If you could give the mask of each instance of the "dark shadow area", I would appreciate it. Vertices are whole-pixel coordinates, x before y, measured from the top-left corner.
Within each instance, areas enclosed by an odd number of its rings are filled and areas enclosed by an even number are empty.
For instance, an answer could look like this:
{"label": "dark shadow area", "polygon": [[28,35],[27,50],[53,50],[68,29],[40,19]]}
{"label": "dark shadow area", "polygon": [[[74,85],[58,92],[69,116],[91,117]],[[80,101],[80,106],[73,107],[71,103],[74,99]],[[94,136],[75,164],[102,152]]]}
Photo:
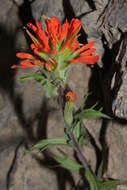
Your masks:
{"label": "dark shadow area", "polygon": [[[101,85],[103,90],[103,94],[107,95],[103,97],[104,99],[104,103],[106,107],[106,112],[111,114],[112,117],[112,103],[115,98],[120,87],[122,83],[122,73],[120,71],[120,64],[115,61],[117,54],[118,56],[118,50],[119,52],[120,45],[123,39],[123,37],[121,37],[119,41],[118,41],[113,45],[112,49],[110,49],[108,48],[106,40],[104,36],[102,38],[103,44],[103,48],[104,46],[105,51],[104,55],[102,59],[104,67],[103,66],[103,70],[101,74],[101,77],[103,81],[103,84]],[[111,90],[111,87],[112,79],[114,74],[115,72],[116,74],[114,86]],[[121,60],[118,61],[121,61],[124,54],[124,52],[120,52],[123,53],[119,56],[121,56]]]}
{"label": "dark shadow area", "polygon": [[81,19],[87,15],[88,14],[92,13],[94,11],[92,10],[90,11],[86,11],[88,12],[83,13],[76,17],[76,18]]}
{"label": "dark shadow area", "polygon": [[74,9],[73,11],[73,6],[71,5],[70,0],[63,0],[63,7],[64,11],[65,19],[67,18],[70,23],[71,19],[76,17],[75,14]]}
{"label": "dark shadow area", "polygon": [[[90,94],[87,99],[86,103],[85,108],[89,108],[96,104],[97,103],[96,107],[94,108],[98,110],[99,108],[103,107],[103,112],[105,113],[109,113],[104,110],[106,110],[104,104],[104,98],[105,92],[103,95],[102,83],[102,78],[100,78],[100,69],[96,64],[91,70],[92,72],[91,77],[89,81],[89,94]],[[108,161],[107,163],[108,157],[108,149],[106,141],[106,135],[107,125],[108,121],[107,120],[103,120],[100,132],[100,137],[99,139],[102,149],[99,148],[96,143],[94,139],[91,134],[87,131],[88,136],[93,147],[95,151],[96,155],[96,160],[97,158],[96,164],[96,168],[95,173],[97,174],[100,167],[102,164],[102,170],[105,171],[107,167]]]}
{"label": "dark shadow area", "polygon": [[[112,112],[112,108],[113,102],[115,99],[122,83],[122,73],[120,68],[121,66],[120,64],[125,53],[126,49],[126,34],[123,34],[119,40],[113,46],[111,50],[108,49],[106,45],[104,45],[105,52],[104,56],[102,60],[104,64],[104,68],[102,73],[101,78],[103,81],[103,85],[102,83],[101,87],[103,90],[103,104],[105,113],[109,115],[113,118],[114,118],[114,116]],[[103,174],[107,169],[108,165],[109,149],[106,142],[106,132],[108,125],[108,121],[104,119],[103,120],[102,125],[100,133],[100,139],[99,139],[102,146],[102,153],[103,159],[102,157],[103,163]],[[127,124],[127,121],[121,119],[115,118],[115,121],[118,123],[123,124],[121,125]],[[120,52],[118,62],[116,62],[116,55],[117,57],[122,42],[122,51]],[[114,85],[112,89],[111,88],[112,79],[114,74],[115,73],[116,73]]]}
{"label": "dark shadow area", "polygon": [[0,65],[0,89],[1,89],[8,93],[13,95],[14,94],[14,90],[13,88],[14,84],[15,74],[12,69],[10,69],[12,64],[17,62],[15,55],[16,51],[15,50],[15,34],[8,34],[6,30],[5,30],[3,26],[0,26],[0,50],[1,54]]}
{"label": "dark shadow area", "polygon": [[[114,116],[112,112],[112,103],[116,96],[122,83],[122,73],[120,70],[120,63],[125,52],[126,40],[123,39],[126,38],[126,34],[125,34],[121,36],[120,40],[115,43],[111,49],[108,48],[108,43],[105,38],[105,36],[102,36],[103,47],[105,51],[103,56],[102,59],[103,64],[103,68],[101,68],[97,65],[96,65],[92,68],[91,69],[92,72],[91,77],[89,81],[89,92],[90,94],[86,102],[86,108],[90,107],[95,104],[98,103],[96,107],[97,109],[101,107],[103,107],[103,112],[109,116],[117,122],[123,125],[127,124],[127,121],[126,121],[122,119],[114,118]],[[108,166],[109,148],[106,141],[106,136],[108,124],[108,120],[103,118],[102,122],[102,126],[101,127],[99,140],[103,150],[99,150],[95,145],[93,139],[91,139],[91,143],[95,149],[96,153],[97,160],[96,167],[96,174],[98,171],[98,169],[101,163],[103,163],[102,170],[103,175],[106,171]],[[119,51],[120,45],[122,41],[124,41],[122,49],[124,50],[120,53],[118,63],[115,62],[117,56]],[[116,77],[114,85],[114,86],[111,90],[111,84],[113,76],[116,71]]]}
{"label": "dark shadow area", "polygon": [[[122,84],[122,79],[123,81],[122,77],[123,73],[121,70],[121,66],[122,60],[126,52],[127,40],[127,33],[123,33],[122,35],[121,33],[121,37],[119,41],[114,44],[113,49],[114,55],[118,55],[119,52],[119,56],[117,61],[116,63],[114,59],[114,63],[115,63],[113,68],[111,68],[111,72],[115,71],[116,73],[114,85],[111,91],[112,97],[112,105],[114,100],[115,100],[119,90]],[[121,47],[121,51],[119,51],[120,49]],[[112,108],[113,110],[113,105]]]}
{"label": "dark shadow area", "polygon": [[[97,110],[102,107],[105,114],[112,115],[111,110],[107,104],[107,100],[108,92],[107,85],[105,88],[104,85],[105,81],[105,76],[107,76],[107,73],[112,64],[112,53],[105,44],[105,40],[102,36],[103,45],[104,45],[105,52],[102,59],[103,63],[103,68],[100,68],[97,64],[92,68],[91,69],[91,77],[89,81],[89,91],[88,93],[90,94],[86,102],[86,106],[85,107],[89,108],[97,103],[97,106],[94,108],[97,109]],[[101,127],[99,140],[102,148],[100,151],[100,149],[95,143],[95,142],[92,136],[91,137],[89,133],[91,143],[95,149],[96,156],[97,160],[96,165],[96,174],[98,173],[98,169],[102,166],[102,174],[106,171],[108,164],[108,148],[106,140],[106,133],[108,121],[105,118],[102,122],[102,126]]]}
{"label": "dark shadow area", "polygon": [[19,6],[18,7],[18,11],[19,17],[21,21],[23,26],[24,26],[29,22],[30,22],[34,23],[34,19],[32,15],[31,6],[31,4],[36,0],[30,0],[32,1],[26,0],[24,0],[22,4]]}
{"label": "dark shadow area", "polygon": [[[32,22],[34,25],[35,23],[35,21],[33,17],[31,9],[31,5],[34,1],[35,0],[28,1],[30,0],[24,0],[22,4],[20,6],[16,4],[15,0],[14,3],[14,5],[15,3],[18,8],[18,16],[22,24],[21,23],[21,28],[23,31],[24,25],[25,27],[27,23]],[[30,40],[29,36],[27,35],[25,35],[25,37],[29,46],[30,46],[31,41]],[[25,33],[25,30],[24,31]]]}
{"label": "dark shadow area", "polygon": [[[100,132],[100,136],[99,140],[102,147],[101,153],[101,157],[102,159],[100,163],[101,164],[102,162],[102,176],[107,170],[108,166],[109,152],[109,148],[106,141],[106,134],[108,125],[108,121],[105,119],[103,119],[101,128]],[[100,164],[99,166],[98,164],[98,170],[99,168]]]}
{"label": "dark shadow area", "polygon": [[87,2],[89,6],[93,11],[96,10],[96,6],[94,0],[86,0],[86,2]]}

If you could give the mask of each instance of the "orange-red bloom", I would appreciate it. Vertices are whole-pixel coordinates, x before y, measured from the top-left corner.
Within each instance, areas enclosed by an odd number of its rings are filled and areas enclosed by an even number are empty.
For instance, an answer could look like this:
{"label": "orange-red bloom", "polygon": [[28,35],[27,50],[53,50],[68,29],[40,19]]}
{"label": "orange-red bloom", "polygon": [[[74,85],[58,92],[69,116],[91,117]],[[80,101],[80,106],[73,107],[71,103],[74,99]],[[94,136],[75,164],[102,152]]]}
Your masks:
{"label": "orange-red bloom", "polygon": [[90,41],[89,43],[88,41],[88,44],[83,45],[79,48],[76,50],[76,51],[78,55],[76,58],[71,60],[70,63],[81,63],[90,64],[94,64],[99,60],[99,56],[97,55],[93,55],[93,54],[96,50],[96,49],[91,47],[94,45],[94,41]]}
{"label": "orange-red bloom", "polygon": [[21,59],[20,65],[14,65],[16,64],[12,65],[11,69],[12,67],[13,69],[18,68],[23,68],[21,69],[31,68],[36,66],[40,66],[42,69],[44,66],[44,64],[41,60],[37,59],[36,58],[36,57],[28,53],[24,53],[20,52],[16,54],[17,57]]}
{"label": "orange-red bloom", "polygon": [[[72,58],[71,58],[64,60],[67,64],[77,63],[94,64],[98,61],[99,57],[98,55],[94,55],[95,49],[91,47],[94,45],[94,41],[90,41],[89,43],[84,45],[80,45],[78,41],[78,34],[81,28],[81,21],[77,19],[73,18],[70,23],[70,25],[67,20],[67,18],[61,27],[60,21],[56,18],[58,17],[54,17],[50,18],[45,18],[46,27],[44,30],[41,25],[37,20],[34,26],[33,24],[28,22],[27,27],[35,33],[35,37],[27,28],[26,31],[27,33],[30,37],[32,41],[31,48],[33,55],[32,54],[24,53],[19,53],[15,55],[22,60],[19,66],[13,65],[12,68],[20,67],[21,68],[33,67],[38,65],[41,66],[43,65],[46,70],[50,71],[54,71],[56,66],[57,69],[58,64],[61,64],[58,57],[63,53],[65,48],[67,49],[70,54],[70,58],[72,54]],[[62,59],[65,56],[63,55]],[[53,63],[53,67],[51,66]]]}
{"label": "orange-red bloom", "polygon": [[71,103],[75,102],[76,98],[76,94],[74,92],[70,91],[68,91],[65,96],[67,102],[71,104]]}

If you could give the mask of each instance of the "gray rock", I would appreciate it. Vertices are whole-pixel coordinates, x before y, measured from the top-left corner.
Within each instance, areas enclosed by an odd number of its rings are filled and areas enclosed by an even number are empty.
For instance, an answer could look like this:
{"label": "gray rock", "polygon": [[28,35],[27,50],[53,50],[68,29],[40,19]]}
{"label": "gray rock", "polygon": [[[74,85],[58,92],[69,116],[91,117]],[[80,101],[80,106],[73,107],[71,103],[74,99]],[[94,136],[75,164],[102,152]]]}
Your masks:
{"label": "gray rock", "polygon": [[[44,155],[36,153],[24,156],[25,146],[20,144],[22,141],[29,146],[36,141],[45,137],[46,135],[50,138],[63,136],[64,122],[59,111],[58,105],[56,100],[50,101],[44,98],[44,92],[40,85],[35,82],[27,82],[23,84],[19,84],[19,78],[25,71],[19,71],[15,74],[8,75],[7,71],[10,71],[10,61],[15,64],[15,51],[20,49],[23,50],[26,45],[26,41],[22,30],[18,31],[21,24],[19,16],[19,8],[23,2],[22,0],[6,1],[1,0],[0,3],[0,15],[1,35],[0,39],[1,45],[0,49],[1,53],[0,73],[3,77],[0,83],[0,164],[0,190],[5,190],[7,186],[12,190],[22,189],[33,190],[37,189],[52,190],[58,189],[56,173],[56,169],[50,169],[44,164],[40,165],[40,161],[43,163]],[[118,1],[98,0],[94,1],[74,0],[59,0],[61,1],[53,0],[35,0],[31,2],[31,8],[34,19],[39,20],[43,14],[49,17],[52,16],[57,16],[62,23],[65,16],[77,17],[82,19],[84,35],[82,41],[94,39],[96,44],[97,51],[100,56],[100,63],[102,66],[102,58],[106,52],[105,50],[102,36],[104,35],[107,42],[107,46],[110,50],[115,42],[119,42],[118,53],[115,55],[113,64],[109,70],[101,81],[103,85],[104,91],[103,96],[107,99],[112,99],[113,95],[113,105],[111,101],[107,101],[112,108],[115,115],[122,118],[127,118],[127,103],[126,82],[127,78],[126,71],[126,60],[127,56],[126,51],[126,36],[120,33],[126,32],[127,23],[126,20],[126,1]],[[109,128],[105,134],[106,141],[109,148],[109,157],[108,168],[104,175],[111,178],[127,179],[126,139],[127,127],[121,128],[121,125],[115,122],[111,122],[108,124]],[[80,104],[84,91],[88,93],[89,84],[92,72],[90,68],[84,65],[78,65],[71,68],[69,74],[68,82],[71,88],[76,91],[78,96],[76,104],[77,108]],[[96,121],[91,120],[89,121],[84,121],[87,130],[94,139],[96,144],[100,151],[101,151],[104,147],[100,141],[100,132],[102,128],[102,120]],[[89,139],[86,139],[83,152],[94,170],[96,167],[97,157],[95,147],[90,143]],[[61,185],[66,175],[60,172]],[[72,188],[72,187],[67,180],[66,189]],[[76,174],[74,178],[77,184],[79,178]],[[64,149],[72,157],[72,151]],[[94,85],[99,87],[100,90],[99,82]],[[52,149],[53,152],[57,151],[56,149]],[[116,5],[112,5],[114,1]],[[99,92],[101,97],[103,95]],[[123,44],[125,48],[123,49]]]}
{"label": "gray rock", "polygon": [[104,34],[109,44],[110,49],[111,48],[115,42],[119,40],[120,38],[120,31],[125,32],[127,31],[127,11],[126,13],[127,6],[127,2],[124,0],[120,0],[122,1],[114,0],[116,1],[111,0],[107,5],[102,13],[102,14],[98,21],[99,27],[99,28]]}
{"label": "gray rock", "polygon": [[47,0],[40,1],[42,0],[38,0],[34,1],[31,5],[32,13],[35,20],[40,20],[42,15],[44,15],[48,17],[54,16],[58,15],[56,16],[62,21],[64,18],[64,16],[62,4],[62,0],[56,1],[58,0],[53,0],[45,1]]}
{"label": "gray rock", "polygon": [[[9,177],[10,182],[8,186],[10,190],[14,190],[18,189],[20,190],[25,189],[29,190],[34,189],[42,190],[42,188],[45,190],[50,187],[51,190],[57,190],[56,176],[51,170],[49,173],[49,169],[43,169],[41,166],[32,155],[24,155],[25,148],[23,146],[19,146],[16,156],[16,160],[12,169],[11,172],[10,179]],[[40,160],[41,158],[41,153],[40,155]],[[38,159],[39,161],[39,158]]]}
{"label": "gray rock", "polygon": [[126,42],[127,34],[126,36],[127,28],[127,15],[126,10],[127,6],[127,2],[123,0],[121,1],[113,1],[111,0],[102,13],[103,13],[99,19],[98,22],[99,26],[99,30],[102,31],[107,41],[107,46],[112,52],[112,60],[109,60],[111,64],[111,66],[108,71],[105,75],[105,80],[104,78],[105,83],[103,87],[101,88],[105,88],[105,92],[107,88],[107,90],[106,94],[107,94],[106,102],[108,103],[109,107],[112,107],[112,110],[115,116],[122,119],[127,119],[127,98],[126,94],[127,85],[126,87],[127,79],[127,71],[126,67],[127,55],[126,48],[127,44]]}

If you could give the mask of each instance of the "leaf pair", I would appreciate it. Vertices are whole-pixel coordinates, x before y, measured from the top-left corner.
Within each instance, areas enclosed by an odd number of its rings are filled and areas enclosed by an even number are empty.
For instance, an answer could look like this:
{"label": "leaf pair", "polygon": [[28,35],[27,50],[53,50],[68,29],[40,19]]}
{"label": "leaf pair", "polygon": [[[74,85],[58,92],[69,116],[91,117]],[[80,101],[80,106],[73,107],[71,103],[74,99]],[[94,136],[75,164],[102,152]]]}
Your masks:
{"label": "leaf pair", "polygon": [[81,120],[86,119],[96,119],[103,118],[110,119],[110,117],[103,113],[99,110],[96,110],[92,108],[88,108],[90,109],[85,109],[81,111],[81,112],[76,114],[75,117],[75,119]]}
{"label": "leaf pair", "polygon": [[38,149],[42,151],[43,151],[48,148],[52,146],[61,145],[67,145],[66,140],[64,139],[45,139],[41,140],[30,148],[30,149],[25,152],[28,153],[32,151],[37,149],[38,151]]}

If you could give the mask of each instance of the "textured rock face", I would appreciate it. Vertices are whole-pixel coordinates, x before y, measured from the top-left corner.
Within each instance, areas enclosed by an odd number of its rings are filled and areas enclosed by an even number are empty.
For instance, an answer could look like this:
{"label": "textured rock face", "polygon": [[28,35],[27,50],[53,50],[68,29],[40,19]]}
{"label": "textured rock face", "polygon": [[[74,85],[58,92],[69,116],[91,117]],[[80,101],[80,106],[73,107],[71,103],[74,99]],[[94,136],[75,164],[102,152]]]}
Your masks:
{"label": "textured rock face", "polygon": [[62,0],[56,1],[58,0],[50,0],[47,2],[46,0],[42,1],[40,0],[36,0],[38,1],[34,1],[31,6],[32,10],[33,17],[37,20],[40,20],[42,15],[45,15],[49,17],[56,15],[57,15],[58,18],[62,21],[64,17],[63,7],[62,4]]}
{"label": "textured rock face", "polygon": [[103,13],[99,19],[99,30],[102,31],[108,44],[107,45],[110,50],[111,50],[112,54],[112,59],[110,60],[109,61],[112,66],[110,66],[106,79],[108,81],[105,85],[107,89],[108,87],[108,91],[107,93],[111,96],[110,101],[110,105],[111,103],[112,110],[115,116],[122,119],[127,119],[127,109],[126,107],[127,101],[126,97],[127,91],[126,85],[127,81],[127,76],[126,78],[127,72],[126,66],[127,58],[127,54],[126,49],[127,45],[126,41],[127,35],[126,36],[127,28],[127,11],[126,13],[127,6],[127,2],[124,0],[120,1],[116,0],[116,1],[111,0],[105,9]]}
{"label": "textured rock face", "polygon": [[[96,67],[90,68],[84,65],[72,67],[68,81],[71,88],[78,93],[77,107],[79,105],[84,92],[93,92],[92,100],[95,104],[99,96],[104,97],[104,101],[107,106],[111,106],[115,115],[121,118],[127,118],[126,97],[127,91],[126,82],[127,78],[126,73],[126,61],[127,55],[126,50],[127,40],[126,36],[127,22],[126,10],[127,4],[124,0],[119,1],[115,0],[99,0],[95,1],[83,0],[36,0],[32,1],[20,0],[8,1],[0,0],[0,30],[1,34],[0,39],[0,50],[1,54],[0,65],[0,149],[0,190],[14,190],[21,189],[34,190],[47,189],[51,190],[64,189],[68,190],[75,186],[79,179],[77,175],[71,176],[72,175],[64,170],[48,167],[52,161],[48,154],[34,154],[24,156],[25,147],[45,137],[62,137],[64,124],[56,101],[50,101],[45,98],[43,90],[36,82],[27,82],[23,84],[19,83],[19,78],[24,71],[17,71],[16,73],[10,70],[10,66],[16,62],[15,54],[17,50],[27,48],[26,39],[21,28],[26,22],[33,19],[40,20],[41,15],[52,16],[57,16],[63,22],[66,16],[69,20],[73,17],[77,17],[82,20],[83,26],[81,33],[80,42],[93,39],[95,40],[97,51],[100,56],[99,66],[104,65],[104,69],[97,68],[101,74],[101,78],[97,79],[97,72]],[[127,177],[126,137],[127,131],[126,123],[123,125],[113,121],[106,123],[100,121],[84,121],[90,138],[86,138],[85,147],[83,151],[87,158],[93,169],[97,169],[97,163],[103,158],[106,163],[105,176],[112,178],[126,179]],[[105,64],[110,65],[107,70]],[[98,94],[95,93],[98,87]],[[103,75],[103,70],[106,70]],[[94,142],[89,139],[94,139]]]}
{"label": "textured rock face", "polygon": [[[117,56],[115,60],[115,65],[116,67],[115,72],[112,79],[112,89],[114,93],[115,97],[113,101],[112,107],[113,111],[117,117],[126,119],[127,117],[127,85],[126,80],[127,82],[127,71],[126,67],[127,61],[127,35],[125,34],[124,34],[121,40],[120,45],[119,51]],[[113,85],[113,81],[114,79],[114,83]]]}
{"label": "textured rock face", "polygon": [[125,0],[117,1],[119,0],[111,0],[107,5],[104,10],[103,13],[99,19],[99,27],[103,32],[104,33],[107,40],[110,46],[112,46],[115,42],[119,40],[121,33],[122,32],[126,32],[127,28],[127,11],[126,13],[127,4]]}
{"label": "textured rock face", "polygon": [[14,190],[18,189],[21,190],[22,188],[25,189],[36,189],[41,190],[42,188],[45,190],[47,190],[47,187],[50,187],[51,190],[56,190],[57,188],[57,184],[52,182],[55,181],[56,181],[56,176],[51,170],[50,173],[48,168],[43,170],[40,166],[39,168],[39,164],[33,156],[33,158],[29,155],[24,156],[25,147],[24,149],[23,146],[20,146],[20,148],[18,152],[17,153],[17,158],[15,163],[11,172],[11,175],[9,187],[10,190]]}

